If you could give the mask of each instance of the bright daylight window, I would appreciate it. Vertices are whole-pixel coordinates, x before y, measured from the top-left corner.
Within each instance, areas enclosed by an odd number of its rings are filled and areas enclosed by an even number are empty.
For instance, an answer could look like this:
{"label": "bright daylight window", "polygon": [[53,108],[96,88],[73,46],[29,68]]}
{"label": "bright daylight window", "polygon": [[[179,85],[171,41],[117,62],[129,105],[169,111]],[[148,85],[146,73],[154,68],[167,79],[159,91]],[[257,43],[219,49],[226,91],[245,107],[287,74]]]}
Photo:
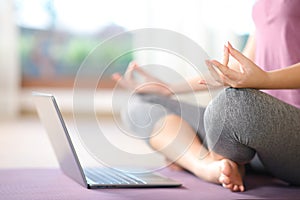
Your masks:
{"label": "bright daylight window", "polygon": [[[143,16],[136,17],[134,13],[127,13],[126,7],[128,4],[124,1],[104,1],[82,0],[75,1],[61,0],[22,0],[15,1],[17,21],[20,34],[20,53],[22,69],[22,83],[23,87],[37,86],[66,87],[71,87],[77,71],[84,59],[94,47],[104,40],[127,29],[136,27],[143,22]],[[117,60],[113,65],[106,73],[107,83],[104,87],[111,87],[110,74],[117,72],[124,72],[128,64],[133,58],[130,54]],[[128,40],[120,44],[105,47],[106,55],[96,60],[110,60],[119,55],[115,55],[115,49],[123,45],[131,45],[130,37]],[[98,70],[99,63],[90,63],[91,74],[93,74],[92,70]],[[141,4],[138,1],[134,3],[138,6]],[[135,20],[130,18],[135,17]]]}
{"label": "bright daylight window", "polygon": [[[75,75],[84,59],[93,48],[101,42],[111,36],[127,30],[131,30],[139,28],[152,27],[171,29],[195,38],[203,35],[194,30],[205,29],[212,29],[210,25],[220,28],[213,37],[223,34],[219,30],[225,30],[224,25],[239,28],[241,24],[248,24],[244,22],[236,24],[234,23],[237,17],[228,16],[228,14],[238,11],[238,15],[242,15],[245,9],[251,10],[250,3],[239,3],[245,1],[233,0],[190,0],[179,2],[168,0],[158,1],[160,0],[131,0],[127,1],[117,0],[107,0],[103,1],[87,0],[78,0],[74,1],[62,0],[15,0],[16,20],[20,35],[20,52],[22,72],[22,87],[38,86],[65,87],[72,87]],[[105,75],[107,81],[104,87],[112,87],[112,82],[109,75],[117,71],[121,73],[125,71],[128,64],[133,58],[133,55],[129,54],[117,60],[110,68]],[[131,45],[133,41],[130,37],[124,42],[105,47],[106,54],[102,58],[98,58],[97,61],[115,58],[115,49],[123,45]],[[99,62],[91,63],[91,74],[93,74],[93,70],[99,70]],[[206,34],[206,38],[201,41],[213,41],[207,43],[211,46],[216,39],[209,38],[210,34]],[[234,5],[240,6],[237,10]]]}

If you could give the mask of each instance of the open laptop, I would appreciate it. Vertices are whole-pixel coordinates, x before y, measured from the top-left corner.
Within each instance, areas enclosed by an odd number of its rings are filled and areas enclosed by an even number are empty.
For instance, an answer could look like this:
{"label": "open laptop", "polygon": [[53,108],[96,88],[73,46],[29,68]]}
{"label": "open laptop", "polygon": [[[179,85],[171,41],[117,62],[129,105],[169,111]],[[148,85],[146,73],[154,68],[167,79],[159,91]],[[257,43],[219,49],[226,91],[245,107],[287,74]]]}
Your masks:
{"label": "open laptop", "polygon": [[145,173],[139,174],[124,172],[112,168],[100,166],[96,168],[82,168],[70,136],[55,99],[53,95],[33,92],[33,97],[40,119],[45,127],[51,143],[54,150],[61,169],[66,175],[85,187],[88,188],[117,188],[140,187],[174,187],[181,186],[181,183],[162,176],[156,173]]}

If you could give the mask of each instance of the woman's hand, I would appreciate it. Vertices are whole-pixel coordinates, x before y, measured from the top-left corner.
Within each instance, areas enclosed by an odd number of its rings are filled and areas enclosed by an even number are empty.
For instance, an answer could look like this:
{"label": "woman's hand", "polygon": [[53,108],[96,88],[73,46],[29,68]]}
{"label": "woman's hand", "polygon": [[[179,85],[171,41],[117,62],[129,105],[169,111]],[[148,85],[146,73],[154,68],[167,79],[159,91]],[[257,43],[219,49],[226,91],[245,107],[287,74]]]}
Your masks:
{"label": "woman's hand", "polygon": [[[259,68],[259,67],[237,50],[233,48],[231,44],[228,41],[228,46],[224,48],[224,57],[223,64],[215,60],[209,61],[206,62],[210,72],[216,81],[222,84],[236,88],[264,88],[265,83],[267,82],[269,78],[268,73]],[[228,67],[229,54],[239,63],[239,68],[235,69]],[[202,81],[201,81],[202,84],[208,84]]]}
{"label": "woman's hand", "polygon": [[[121,75],[117,73],[112,75],[112,79],[116,81],[120,86],[126,89],[132,90],[136,93],[147,93],[158,94],[166,96],[173,94],[172,90],[171,90],[170,86],[169,86],[160,80],[152,76],[139,67],[136,62],[131,62],[128,67],[126,72],[124,76],[121,76]],[[134,72],[135,72],[142,76],[144,80],[144,82],[140,83],[135,80],[134,77]]]}

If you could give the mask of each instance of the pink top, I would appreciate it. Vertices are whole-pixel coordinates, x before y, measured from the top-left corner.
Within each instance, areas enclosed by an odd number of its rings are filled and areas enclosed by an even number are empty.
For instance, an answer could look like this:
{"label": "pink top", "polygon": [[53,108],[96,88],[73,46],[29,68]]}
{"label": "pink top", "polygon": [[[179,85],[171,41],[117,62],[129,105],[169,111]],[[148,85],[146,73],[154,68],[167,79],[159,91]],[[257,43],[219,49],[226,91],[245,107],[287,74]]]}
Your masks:
{"label": "pink top", "polygon": [[[291,65],[300,62],[300,0],[257,0],[253,8],[253,18],[256,28],[255,39],[256,37],[256,64],[267,71],[283,68]],[[265,92],[285,102],[300,108],[300,89],[296,89],[292,90],[265,90]],[[300,73],[299,78],[300,80]]]}

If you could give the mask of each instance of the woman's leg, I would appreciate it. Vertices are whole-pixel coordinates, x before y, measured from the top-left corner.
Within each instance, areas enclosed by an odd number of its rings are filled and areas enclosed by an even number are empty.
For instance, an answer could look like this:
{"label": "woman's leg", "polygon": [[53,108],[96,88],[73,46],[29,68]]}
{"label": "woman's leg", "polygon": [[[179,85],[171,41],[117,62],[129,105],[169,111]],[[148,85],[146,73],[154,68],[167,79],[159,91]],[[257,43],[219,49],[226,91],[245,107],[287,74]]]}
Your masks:
{"label": "woman's leg", "polygon": [[[138,95],[132,96],[128,103],[128,106],[123,109],[121,113],[122,120],[129,130],[130,131],[137,136],[149,141],[150,135],[154,135],[153,130],[154,126],[159,120],[164,121],[166,116],[171,115],[177,115],[184,118],[185,123],[186,121],[193,130],[194,137],[197,131],[197,137],[201,137],[202,142],[205,138],[203,118],[205,108],[177,101],[168,97],[156,95],[145,94],[143,95]],[[167,159],[168,165],[174,169],[180,169],[180,167],[171,160]],[[168,123],[170,124],[170,119]]]}
{"label": "woman's leg", "polygon": [[[240,164],[248,163],[256,153],[262,162],[265,168],[273,175],[290,183],[296,184],[300,184],[300,126],[300,110],[258,90],[248,89],[238,89],[228,88],[212,101],[208,106],[205,113],[205,128],[208,138],[208,145],[209,149],[223,156]],[[230,181],[230,178],[225,181]]]}
{"label": "woman's leg", "polygon": [[200,178],[207,181],[215,183],[220,183],[219,179],[228,174],[234,182],[227,183],[231,187],[226,187],[234,191],[244,191],[244,188],[242,180],[242,173],[239,169],[237,164],[219,155],[210,153],[207,150],[201,143],[194,130],[187,122],[177,115],[170,114],[163,118],[156,123],[153,130],[154,136],[150,138],[150,145],[155,149],[177,164],[191,172]]}
{"label": "woman's leg", "polygon": [[168,115],[173,114],[177,115],[184,119],[193,129],[195,131],[202,141],[205,140],[205,136],[203,116],[205,111],[205,107],[197,107],[197,106],[175,100],[165,96],[153,95],[146,94],[144,95],[138,95],[132,96],[128,103],[121,112],[121,116],[122,120],[129,130],[135,135],[145,139],[145,140],[149,140],[149,138],[157,121],[163,118]]}
{"label": "woman's leg", "polygon": [[[201,142],[205,137],[203,120],[204,108],[198,107],[173,100],[166,97],[148,95],[134,97],[126,110],[122,112],[123,121],[137,134],[147,136],[150,141],[151,146],[165,155],[168,159],[173,161],[177,164],[193,173],[197,176],[205,180],[216,183],[220,183],[219,179],[222,175],[230,173],[230,177],[233,177],[235,184],[231,184],[228,188],[234,191],[243,191],[242,177],[237,164],[220,156],[213,155],[208,152],[205,146],[203,146]],[[197,137],[196,130],[198,134]]]}

